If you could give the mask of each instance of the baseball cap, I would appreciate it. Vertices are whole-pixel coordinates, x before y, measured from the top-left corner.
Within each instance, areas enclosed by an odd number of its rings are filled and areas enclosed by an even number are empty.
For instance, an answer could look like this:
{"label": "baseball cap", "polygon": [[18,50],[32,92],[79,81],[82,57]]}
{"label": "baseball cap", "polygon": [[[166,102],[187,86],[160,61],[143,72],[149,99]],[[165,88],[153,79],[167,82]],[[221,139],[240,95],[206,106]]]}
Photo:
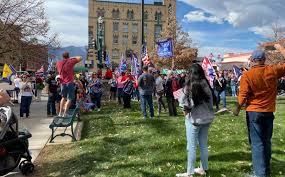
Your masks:
{"label": "baseball cap", "polygon": [[252,54],[252,59],[256,61],[265,60],[265,52],[262,50],[255,50]]}

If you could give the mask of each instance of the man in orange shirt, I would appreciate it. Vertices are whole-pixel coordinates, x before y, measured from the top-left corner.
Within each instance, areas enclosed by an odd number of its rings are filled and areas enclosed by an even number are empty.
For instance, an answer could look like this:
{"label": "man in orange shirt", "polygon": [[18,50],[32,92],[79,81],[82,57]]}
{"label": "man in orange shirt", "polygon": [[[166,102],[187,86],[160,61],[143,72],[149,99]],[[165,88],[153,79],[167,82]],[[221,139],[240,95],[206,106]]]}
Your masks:
{"label": "man in orange shirt", "polygon": [[[248,132],[249,140],[251,145],[253,166],[254,172],[256,176],[263,177],[270,176],[271,145],[271,141],[273,128],[273,124],[276,100],[277,92],[277,85],[278,79],[285,75],[285,64],[280,64],[269,66],[265,64],[266,57],[264,51],[260,50],[255,50],[252,55],[252,63],[254,64],[249,71],[243,73],[240,83],[240,89],[238,97],[238,105],[234,113],[237,117],[243,104],[246,106],[246,113]],[[281,54],[285,56],[284,48],[277,44],[276,43],[275,48],[281,52]]]}

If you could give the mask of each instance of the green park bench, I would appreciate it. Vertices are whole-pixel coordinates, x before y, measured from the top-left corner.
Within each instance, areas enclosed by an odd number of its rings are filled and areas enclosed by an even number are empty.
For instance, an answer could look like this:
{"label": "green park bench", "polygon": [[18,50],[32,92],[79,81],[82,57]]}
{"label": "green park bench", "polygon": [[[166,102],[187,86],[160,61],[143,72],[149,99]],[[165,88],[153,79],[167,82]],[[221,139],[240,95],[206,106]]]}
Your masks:
{"label": "green park bench", "polygon": [[[58,136],[70,136],[72,139],[72,141],[76,141],[76,138],[74,134],[74,130],[73,123],[76,118],[77,118],[78,122],[80,119],[80,108],[77,104],[75,109],[70,109],[68,112],[66,117],[60,117],[58,116],[54,117],[52,122],[49,126],[49,127],[52,131],[52,134],[50,139],[50,143],[52,143],[54,139]],[[65,128],[64,132],[56,135],[55,134],[56,129],[58,128],[61,127]],[[71,134],[66,133],[66,131],[68,127],[71,127]]]}

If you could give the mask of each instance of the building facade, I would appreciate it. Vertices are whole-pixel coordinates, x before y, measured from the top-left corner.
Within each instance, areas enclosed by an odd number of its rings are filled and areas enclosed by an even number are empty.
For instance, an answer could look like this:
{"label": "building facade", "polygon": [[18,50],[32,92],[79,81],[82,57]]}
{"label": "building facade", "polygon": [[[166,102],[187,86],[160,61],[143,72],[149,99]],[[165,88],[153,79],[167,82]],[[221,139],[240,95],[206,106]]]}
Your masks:
{"label": "building facade", "polygon": [[[140,56],[142,45],[142,22],[141,3],[132,3],[132,0],[128,3],[104,1],[105,0],[89,0],[89,53],[87,63],[89,67],[97,67],[97,63],[104,62],[107,53],[112,62],[119,63],[122,54],[127,57],[131,51]],[[159,37],[164,27],[172,20],[176,20],[176,0],[155,0],[153,4],[144,4],[144,36],[148,51],[152,51],[155,47],[155,42]]]}

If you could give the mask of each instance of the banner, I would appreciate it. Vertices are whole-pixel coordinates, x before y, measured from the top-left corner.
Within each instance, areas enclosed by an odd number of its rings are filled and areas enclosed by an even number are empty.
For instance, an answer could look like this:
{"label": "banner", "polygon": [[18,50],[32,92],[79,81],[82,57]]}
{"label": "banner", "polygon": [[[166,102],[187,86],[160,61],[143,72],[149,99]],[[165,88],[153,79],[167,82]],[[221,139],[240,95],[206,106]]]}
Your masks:
{"label": "banner", "polygon": [[121,60],[119,68],[120,73],[128,71],[127,70],[127,63],[125,59],[124,60],[124,56],[122,53]]}
{"label": "banner", "polygon": [[15,69],[11,66],[13,65],[9,65],[9,67],[5,62],[3,69],[2,77],[4,81],[9,82],[11,81],[11,76],[16,73]]}
{"label": "banner", "polygon": [[112,68],[111,60],[110,59],[108,54],[106,54],[106,57],[105,64],[108,68]]}
{"label": "banner", "polygon": [[215,78],[216,74],[214,69],[210,61],[207,57],[204,57],[203,61],[202,62],[202,67],[210,84],[212,86],[213,86],[213,82]]}
{"label": "banner", "polygon": [[235,65],[233,65],[233,70],[236,78],[238,79],[242,74],[242,72],[240,68],[239,68]]}
{"label": "banner", "polygon": [[132,75],[139,75],[139,67],[140,67],[138,59],[136,55],[137,54],[132,54],[131,57],[131,71]]}
{"label": "banner", "polygon": [[143,65],[147,65],[148,66],[151,62],[149,57],[148,54],[146,43],[142,46],[142,59]]}
{"label": "banner", "polygon": [[157,55],[160,57],[165,58],[169,58],[173,57],[173,41],[170,37],[169,39],[162,41],[157,42]]}

